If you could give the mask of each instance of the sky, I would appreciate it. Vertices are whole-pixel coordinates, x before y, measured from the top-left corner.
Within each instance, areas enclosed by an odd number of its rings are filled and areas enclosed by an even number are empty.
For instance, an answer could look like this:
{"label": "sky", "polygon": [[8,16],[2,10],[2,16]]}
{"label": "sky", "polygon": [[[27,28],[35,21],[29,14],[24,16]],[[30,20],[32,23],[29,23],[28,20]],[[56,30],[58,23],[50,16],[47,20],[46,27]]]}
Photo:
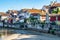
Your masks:
{"label": "sky", "polygon": [[[28,9],[33,8],[40,9],[45,5],[49,5],[51,1],[54,1],[52,0],[0,0],[0,12],[5,12],[9,10],[20,10],[26,8],[30,8]],[[57,0],[57,2],[60,2],[60,0]]]}

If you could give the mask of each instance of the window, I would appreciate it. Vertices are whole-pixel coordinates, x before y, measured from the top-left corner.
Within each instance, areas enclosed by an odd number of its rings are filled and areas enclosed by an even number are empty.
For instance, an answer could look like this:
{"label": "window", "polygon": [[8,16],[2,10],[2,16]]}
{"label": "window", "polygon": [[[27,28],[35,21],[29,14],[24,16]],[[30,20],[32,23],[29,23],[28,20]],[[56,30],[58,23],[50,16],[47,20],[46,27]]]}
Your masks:
{"label": "window", "polygon": [[57,9],[58,8],[54,8],[53,10],[52,8],[52,13],[56,14],[58,12]]}
{"label": "window", "polygon": [[60,21],[60,16],[58,16],[58,21]]}
{"label": "window", "polygon": [[56,16],[51,16],[50,19],[50,21],[56,21]]}
{"label": "window", "polygon": [[58,7],[59,11],[60,13],[60,7]]}

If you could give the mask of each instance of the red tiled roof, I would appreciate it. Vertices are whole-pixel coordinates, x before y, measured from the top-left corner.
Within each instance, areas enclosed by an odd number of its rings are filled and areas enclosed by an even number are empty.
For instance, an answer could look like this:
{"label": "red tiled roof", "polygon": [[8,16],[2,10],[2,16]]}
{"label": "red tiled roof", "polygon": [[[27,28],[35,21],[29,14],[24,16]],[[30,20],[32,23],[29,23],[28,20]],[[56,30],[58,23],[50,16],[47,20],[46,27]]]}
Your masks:
{"label": "red tiled roof", "polygon": [[18,14],[17,10],[7,10],[12,12],[14,13],[17,13]]}
{"label": "red tiled roof", "polygon": [[26,11],[32,14],[33,13],[37,13],[41,15],[46,15],[46,12],[42,10],[36,9],[23,9],[23,11]]}
{"label": "red tiled roof", "polygon": [[8,16],[10,15],[3,12],[0,12],[0,15],[3,16]]}
{"label": "red tiled roof", "polygon": [[52,6],[60,7],[60,3],[54,3]]}

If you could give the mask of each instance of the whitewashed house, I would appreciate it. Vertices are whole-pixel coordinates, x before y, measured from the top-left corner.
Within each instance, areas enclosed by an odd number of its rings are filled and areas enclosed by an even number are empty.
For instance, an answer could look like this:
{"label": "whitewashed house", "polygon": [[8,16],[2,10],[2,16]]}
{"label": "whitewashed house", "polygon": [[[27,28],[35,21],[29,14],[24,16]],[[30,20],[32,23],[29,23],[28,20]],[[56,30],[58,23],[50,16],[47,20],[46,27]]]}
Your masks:
{"label": "whitewashed house", "polygon": [[17,20],[16,20],[18,13],[18,11],[16,10],[7,10],[9,11],[5,12],[11,16],[8,16],[8,18],[12,18],[13,19],[13,23],[16,23]]}
{"label": "whitewashed house", "polygon": [[26,19],[30,17],[30,14],[26,11],[20,10],[20,11],[17,16],[18,16],[20,22],[24,22],[24,19]]}
{"label": "whitewashed house", "polygon": [[1,20],[8,19],[9,14],[3,13],[5,12],[0,12]]}

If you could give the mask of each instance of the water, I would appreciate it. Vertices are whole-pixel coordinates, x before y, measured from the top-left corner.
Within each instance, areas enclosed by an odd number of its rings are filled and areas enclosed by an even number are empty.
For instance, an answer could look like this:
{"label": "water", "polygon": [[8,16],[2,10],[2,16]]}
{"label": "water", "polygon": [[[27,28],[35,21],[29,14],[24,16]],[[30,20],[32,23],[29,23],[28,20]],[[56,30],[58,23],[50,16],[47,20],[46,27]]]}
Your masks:
{"label": "water", "polygon": [[4,36],[8,36],[14,34],[14,32],[12,31],[15,31],[11,29],[7,29],[3,28],[4,29],[0,28],[0,40],[2,39],[2,35],[4,38]]}

